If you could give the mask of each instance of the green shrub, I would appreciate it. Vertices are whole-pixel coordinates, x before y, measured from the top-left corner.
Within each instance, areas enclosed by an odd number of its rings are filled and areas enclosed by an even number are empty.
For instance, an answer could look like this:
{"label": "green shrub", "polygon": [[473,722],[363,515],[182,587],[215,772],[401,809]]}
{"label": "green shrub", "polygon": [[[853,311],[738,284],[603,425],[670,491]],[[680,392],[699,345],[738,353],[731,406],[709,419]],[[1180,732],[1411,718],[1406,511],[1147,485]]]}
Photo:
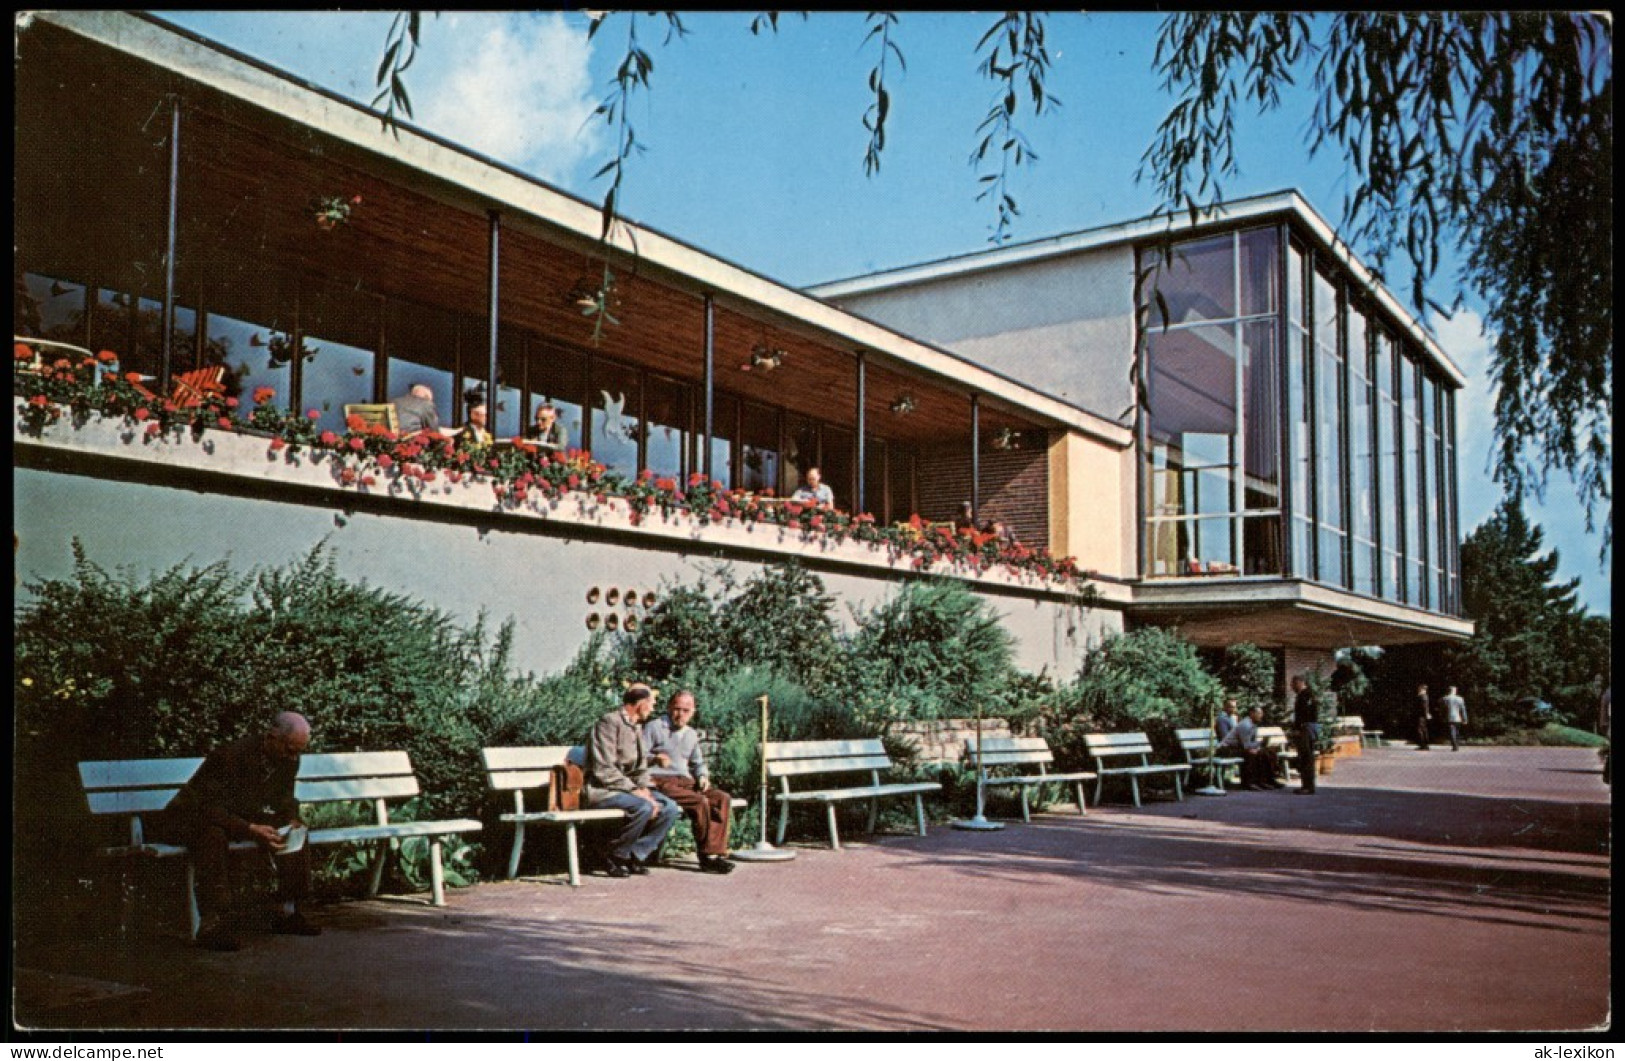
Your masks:
{"label": "green shrub", "polygon": [[1172,730],[1186,726],[1204,725],[1225,692],[1218,681],[1203,668],[1194,646],[1175,633],[1154,627],[1109,636],[1087,654],[1076,681],[1060,687],[1042,712],[1040,727],[1063,769],[1083,769],[1088,759],[1083,738],[1086,734],[1144,730],[1165,759],[1179,755]]}
{"label": "green shrub", "polygon": [[1246,715],[1254,706],[1264,709],[1266,724],[1278,724],[1287,720],[1289,713],[1284,710],[1276,689],[1276,660],[1271,654],[1251,643],[1244,642],[1227,646],[1221,650],[1201,653],[1204,663],[1221,685],[1224,695],[1236,698],[1240,715]]}

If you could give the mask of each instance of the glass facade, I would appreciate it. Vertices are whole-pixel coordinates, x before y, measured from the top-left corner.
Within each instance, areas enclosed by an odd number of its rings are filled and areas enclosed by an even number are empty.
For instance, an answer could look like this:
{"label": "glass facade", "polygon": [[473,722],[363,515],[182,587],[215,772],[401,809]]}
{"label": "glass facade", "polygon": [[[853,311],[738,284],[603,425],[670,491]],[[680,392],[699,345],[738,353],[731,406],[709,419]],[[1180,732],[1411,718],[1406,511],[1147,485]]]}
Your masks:
{"label": "glass facade", "polygon": [[1141,274],[1149,277],[1142,370],[1147,402],[1141,413],[1142,574],[1146,577],[1289,576],[1452,614],[1458,610],[1454,393],[1372,309],[1364,288],[1276,225],[1209,236],[1174,245],[1171,255],[1142,251]]}

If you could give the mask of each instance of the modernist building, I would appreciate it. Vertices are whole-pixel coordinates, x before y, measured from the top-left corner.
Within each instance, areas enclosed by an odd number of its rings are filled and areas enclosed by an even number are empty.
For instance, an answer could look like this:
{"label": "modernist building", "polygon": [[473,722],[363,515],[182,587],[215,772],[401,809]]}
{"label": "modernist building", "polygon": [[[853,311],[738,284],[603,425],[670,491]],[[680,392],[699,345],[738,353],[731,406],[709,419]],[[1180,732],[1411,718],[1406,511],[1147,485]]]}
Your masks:
{"label": "modernist building", "polygon": [[[1209,645],[1247,639],[1289,651],[1462,638],[1471,628],[1456,616],[1453,394],[1461,374],[1295,195],[1250,201],[1175,233],[1172,259],[1156,256],[1169,234],[1151,222],[1061,238],[799,292],[654,230],[631,224],[604,245],[597,207],[420,130],[386,131],[368,110],[145,15],[62,11],[31,16],[18,34],[16,334],[118,352],[121,367],[166,388],[180,373],[216,364],[239,395],[264,392],[342,432],[345,404],[385,401],[419,382],[431,388],[444,423],[461,423],[465,392],[494,393],[496,436],[515,435],[543,400],[558,406],[572,442],[622,475],[707,476],[731,488],[782,494],[818,464],[842,508],[889,521],[952,518],[962,500],[1095,573],[1096,598],[1085,606],[1067,586],[1001,571],[951,570],[1003,614],[1025,667],[1069,671],[1093,638],[1136,621],[1172,622]],[[147,445],[114,425],[60,426],[38,436],[14,430],[19,577],[62,576],[74,536],[103,564],[282,563],[327,539],[342,570],[462,613],[516,619],[522,665],[557,668],[610,617],[607,589],[639,602],[722,561],[745,568],[800,557],[844,600],[872,604],[912,571],[882,551],[761,526],[636,519],[590,498],[519,509],[492,506],[489,488],[354,489],[313,462],[274,457],[260,438],[218,431],[188,443]],[[582,306],[603,294],[618,323],[596,330]],[[1149,402],[1136,414],[1132,372],[1140,372]]]}

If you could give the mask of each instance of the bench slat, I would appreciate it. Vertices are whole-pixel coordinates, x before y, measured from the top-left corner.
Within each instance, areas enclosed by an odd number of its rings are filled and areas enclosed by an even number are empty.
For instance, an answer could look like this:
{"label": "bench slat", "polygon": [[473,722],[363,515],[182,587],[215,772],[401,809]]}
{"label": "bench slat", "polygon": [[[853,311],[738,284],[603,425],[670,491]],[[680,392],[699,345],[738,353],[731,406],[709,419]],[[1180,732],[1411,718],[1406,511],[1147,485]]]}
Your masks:
{"label": "bench slat", "polygon": [[299,779],[312,781],[330,778],[344,778],[360,776],[412,775],[412,769],[408,753],[403,750],[390,751],[335,753],[307,753],[301,756]]}
{"label": "bench slat", "polygon": [[295,783],[295,798],[302,803],[322,803],[348,800],[408,798],[420,795],[420,790],[416,777],[410,774],[403,776],[334,778],[321,780],[300,780]]}
{"label": "bench slat", "polygon": [[178,788],[159,789],[133,789],[87,792],[86,797],[90,813],[94,815],[113,814],[140,814],[159,811],[168,805]]}
{"label": "bench slat", "polygon": [[776,742],[768,742],[766,746],[766,758],[771,762],[777,760],[809,758],[825,758],[849,756],[885,756],[883,741],[877,739]]}
{"label": "bench slat", "polygon": [[941,791],[941,784],[933,782],[896,783],[840,789],[814,790],[774,794],[774,798],[788,802],[806,801],[823,802],[835,802],[853,799],[867,799],[890,795],[936,792]]}
{"label": "bench slat", "polygon": [[771,777],[789,777],[879,770],[884,771],[890,769],[892,765],[888,757],[881,755],[865,757],[768,761],[768,772]]}
{"label": "bench slat", "polygon": [[186,783],[203,761],[202,757],[192,758],[98,761],[82,761],[78,765],[82,786],[87,790],[160,787],[178,788]]}
{"label": "bench slat", "polygon": [[319,845],[443,835],[480,831],[483,827],[480,821],[469,819],[400,822],[383,825],[351,826],[312,830],[308,838],[309,843]]}
{"label": "bench slat", "polygon": [[493,772],[504,770],[548,770],[565,763],[572,746],[539,746],[489,747],[482,750],[482,756],[487,770]]}
{"label": "bench slat", "polygon": [[544,788],[548,787],[552,784],[553,776],[551,770],[493,770],[488,773],[488,784],[490,789],[497,791]]}

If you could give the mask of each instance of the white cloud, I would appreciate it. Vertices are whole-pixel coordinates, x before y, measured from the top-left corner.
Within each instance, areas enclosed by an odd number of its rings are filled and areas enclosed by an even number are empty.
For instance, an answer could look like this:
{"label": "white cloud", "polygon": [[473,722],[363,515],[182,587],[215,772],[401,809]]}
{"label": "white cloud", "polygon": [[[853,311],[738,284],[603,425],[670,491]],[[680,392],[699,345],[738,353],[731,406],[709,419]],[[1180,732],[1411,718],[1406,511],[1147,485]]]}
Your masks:
{"label": "white cloud", "polygon": [[417,77],[408,82],[415,104],[417,123],[460,144],[555,183],[569,183],[578,167],[598,152],[605,138],[601,128],[588,120],[596,104],[588,68],[590,50],[584,27],[572,27],[561,13],[514,13],[450,14],[425,22]]}

